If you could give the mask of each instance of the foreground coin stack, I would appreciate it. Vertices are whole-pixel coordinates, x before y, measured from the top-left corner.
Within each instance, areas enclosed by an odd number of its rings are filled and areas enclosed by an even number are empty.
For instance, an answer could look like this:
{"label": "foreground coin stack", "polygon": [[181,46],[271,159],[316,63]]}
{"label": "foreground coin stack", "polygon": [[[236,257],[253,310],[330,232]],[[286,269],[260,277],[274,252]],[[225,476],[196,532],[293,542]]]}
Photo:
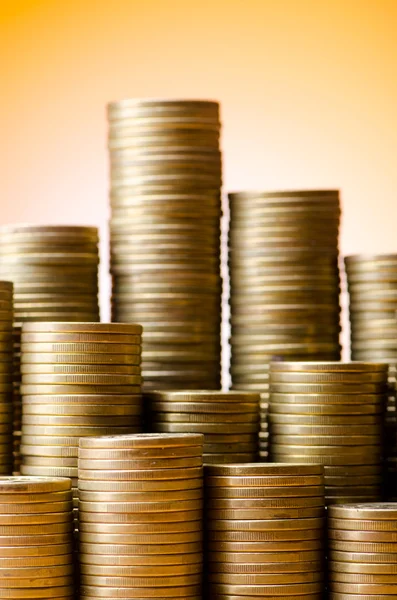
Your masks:
{"label": "foreground coin stack", "polygon": [[81,439],[79,455],[79,519],[81,598],[93,599],[106,598],[200,598],[202,580],[202,543],[203,475],[202,460],[203,436],[186,434],[170,435],[143,434],[137,435]]}
{"label": "foreground coin stack", "polygon": [[22,417],[22,402],[20,390],[21,380],[21,338],[22,326],[14,326],[13,331],[13,470],[13,475],[20,475],[21,455],[20,451],[21,441]]}
{"label": "foreground coin stack", "polygon": [[148,414],[148,426],[151,431],[167,433],[204,433],[204,464],[250,462],[257,460],[258,444],[259,394],[248,392],[190,391],[177,391],[175,392],[153,392],[145,395],[145,404]]}
{"label": "foreground coin stack", "polygon": [[73,557],[73,535],[72,494],[69,479],[17,477],[0,477],[0,598],[24,599],[63,600],[73,600],[75,596]]}
{"label": "foreground coin stack", "polygon": [[382,439],[383,417],[387,396],[387,365],[380,363],[291,363],[271,363],[270,376],[270,451],[272,459],[281,462],[295,462],[321,464],[325,467],[325,492],[327,504],[374,501],[382,498]]}
{"label": "foreground coin stack", "polygon": [[314,465],[283,465],[275,464],[211,465],[205,467],[206,578],[208,597],[227,599],[251,597],[294,599],[298,598],[316,600],[322,598],[324,573],[323,557],[324,547],[324,492],[322,467]]}
{"label": "foreground coin stack", "polygon": [[231,373],[233,389],[249,390],[266,392],[268,388],[269,365],[272,360],[338,360],[340,356],[338,241],[340,210],[338,190],[301,191],[258,193],[245,192],[229,194],[230,208],[229,248],[231,324]]}
{"label": "foreground coin stack", "polygon": [[79,438],[85,436],[131,433],[142,431],[142,404],[140,366],[142,326],[129,324],[81,323],[28,323],[23,326],[21,347],[22,393],[23,410],[22,419],[22,474],[71,477],[73,490],[77,488]]}
{"label": "foreground coin stack", "polygon": [[397,503],[379,503],[377,504],[357,504],[336,506],[330,507],[328,517],[329,559],[329,578],[330,600],[385,600],[397,597]]}
{"label": "foreground coin stack", "polygon": [[396,314],[397,306],[397,255],[359,255],[346,257],[345,262],[350,305],[351,345],[351,355],[353,360],[366,360],[389,363],[389,393],[385,420],[386,498],[391,499],[397,499],[397,423],[396,406],[397,328]]}
{"label": "foreground coin stack", "polygon": [[13,438],[12,436],[13,428],[13,346],[12,331],[13,333],[13,283],[5,281],[0,281],[0,393],[0,475],[10,475],[12,471],[13,456],[12,452],[13,448]]}
{"label": "foreground coin stack", "polygon": [[144,326],[142,367],[146,390],[169,389],[218,389],[220,385],[220,345],[221,285],[220,266],[221,168],[219,104],[208,101],[150,101],[125,100],[108,105],[111,203],[110,238],[112,289],[112,321],[139,322]]}

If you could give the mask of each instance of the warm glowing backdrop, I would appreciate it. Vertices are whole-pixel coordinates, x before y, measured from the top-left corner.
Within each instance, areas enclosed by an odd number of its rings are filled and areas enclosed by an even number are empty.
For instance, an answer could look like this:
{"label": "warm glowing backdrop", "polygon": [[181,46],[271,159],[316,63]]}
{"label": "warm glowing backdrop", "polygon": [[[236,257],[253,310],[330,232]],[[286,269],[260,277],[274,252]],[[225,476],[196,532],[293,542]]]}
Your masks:
{"label": "warm glowing backdrop", "polygon": [[393,0],[205,0],[193,3],[189,0],[0,0],[0,141],[1,223],[20,221],[100,225],[103,237],[102,295],[103,317],[108,317],[107,242],[107,170],[105,102],[129,96],[168,96],[213,98],[221,101],[224,127],[225,190],[334,186],[342,188],[344,211],[342,249],[344,253],[397,251],[397,137],[396,118],[397,96],[397,2]]}

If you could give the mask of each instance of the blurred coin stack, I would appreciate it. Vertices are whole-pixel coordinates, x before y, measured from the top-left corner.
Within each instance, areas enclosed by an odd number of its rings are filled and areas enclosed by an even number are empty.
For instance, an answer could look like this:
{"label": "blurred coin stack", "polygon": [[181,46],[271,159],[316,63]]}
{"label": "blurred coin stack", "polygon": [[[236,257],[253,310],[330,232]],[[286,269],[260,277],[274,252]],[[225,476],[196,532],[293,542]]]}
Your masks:
{"label": "blurred coin stack", "polygon": [[145,393],[145,406],[148,412],[148,425],[151,431],[167,433],[204,433],[204,463],[226,463],[251,462],[256,460],[258,451],[258,420],[259,394],[248,392],[192,391],[185,391],[167,392]]}
{"label": "blurred coin stack", "polygon": [[128,324],[82,323],[29,323],[23,325],[21,351],[22,391],[22,460],[21,471],[23,475],[61,476],[72,478],[72,488],[77,492],[78,460],[79,437],[87,436],[130,433],[142,431],[142,403],[140,366],[142,329],[140,325]]}
{"label": "blurred coin stack", "polygon": [[143,362],[142,367],[146,390],[167,389],[218,389],[220,385],[220,332],[221,312],[220,235],[222,169],[219,142],[220,133],[219,104],[208,101],[124,100],[109,105],[110,200],[111,204],[110,237],[112,287],[112,321],[139,322],[144,326]]}
{"label": "blurred coin stack", "polygon": [[387,397],[387,365],[380,363],[313,363],[271,363],[270,376],[270,451],[272,459],[281,462],[315,463],[324,465],[325,481],[325,493],[327,504],[374,501],[379,500],[382,494],[382,437],[384,409]]}
{"label": "blurred coin stack", "polygon": [[71,483],[68,479],[17,477],[1,477],[0,485],[0,597],[13,599],[74,600],[75,594],[73,560],[73,527]]}
{"label": "blurred coin stack", "polygon": [[268,391],[269,365],[272,360],[338,360],[340,356],[339,334],[340,330],[338,243],[340,212],[339,193],[335,190],[317,191],[261,192],[229,193],[230,213],[229,247],[231,327],[231,373],[233,389],[260,391]]}
{"label": "blurred coin stack", "polygon": [[397,503],[380,503],[376,504],[355,504],[330,507],[328,517],[329,559],[329,578],[330,600],[376,600],[380,599],[384,600],[397,598]]}
{"label": "blurred coin stack", "polygon": [[397,431],[396,398],[397,342],[397,323],[396,319],[397,301],[397,255],[362,255],[345,257],[345,267],[349,294],[351,335],[351,354],[352,360],[359,360],[384,362],[389,364],[389,392],[385,422],[386,498],[391,499],[397,499]]}
{"label": "blurred coin stack", "polygon": [[13,452],[13,341],[13,283],[6,281],[0,281],[0,373],[0,475],[8,475],[12,474]]}
{"label": "blurred coin stack", "polygon": [[203,439],[201,435],[159,435],[144,434],[138,435],[80,439],[79,459],[79,525],[81,584],[81,598],[96,600],[103,598],[200,598],[202,583],[202,537],[203,481],[202,458]]}
{"label": "blurred coin stack", "polygon": [[250,597],[293,599],[304,598],[316,600],[322,598],[323,588],[324,516],[325,512],[322,467],[315,465],[296,465],[258,464],[205,466],[205,515],[206,539],[205,568],[208,597],[227,599]]}

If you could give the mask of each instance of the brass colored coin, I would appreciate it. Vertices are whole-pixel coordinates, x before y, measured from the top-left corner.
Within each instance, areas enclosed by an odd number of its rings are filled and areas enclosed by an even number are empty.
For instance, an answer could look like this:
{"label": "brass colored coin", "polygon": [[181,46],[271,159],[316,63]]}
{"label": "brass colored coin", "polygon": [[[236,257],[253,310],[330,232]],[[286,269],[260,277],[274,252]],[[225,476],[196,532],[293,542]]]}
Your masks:
{"label": "brass colored coin", "polygon": [[329,540],[329,548],[333,550],[344,551],[348,552],[371,553],[378,553],[380,556],[384,553],[397,553],[397,543],[389,542],[357,542],[347,541],[333,540]]}
{"label": "brass colored coin", "polygon": [[[36,353],[32,348],[29,352],[25,350],[21,357],[21,363],[28,365],[36,364],[41,365],[47,364],[52,366],[57,364],[84,365],[139,365],[141,361],[140,351],[121,354],[99,353],[64,353],[44,352]],[[138,345],[133,350],[139,350]]]}
{"label": "brass colored coin", "polygon": [[[316,415],[330,415],[334,416],[355,415],[378,415],[383,414],[383,409],[384,401],[372,404],[362,404],[355,401],[350,404],[321,404],[320,402],[317,404],[307,404],[283,403],[271,402],[271,413],[279,414]],[[357,394],[357,401],[359,397]],[[273,393],[271,397],[273,398]]]}
{"label": "brass colored coin", "polygon": [[19,536],[4,535],[0,535],[0,540],[1,546],[9,546],[14,547],[23,546],[31,546],[35,545],[39,546],[44,545],[69,544],[71,539],[71,532],[66,532],[66,533],[21,535]]}
{"label": "brass colored coin", "polygon": [[279,508],[283,507],[287,508],[312,507],[323,506],[323,487],[313,488],[312,495],[292,496],[277,497],[268,496],[260,498],[241,498],[235,499],[223,498],[209,499],[206,506],[210,509],[256,509]]}
{"label": "brass colored coin", "polygon": [[232,552],[216,551],[208,553],[208,564],[209,568],[226,568],[231,567],[229,569],[249,567],[253,566],[256,573],[256,568],[261,569],[272,569],[270,572],[274,573],[274,571],[278,572],[278,566],[287,564],[291,566],[291,570],[299,569],[301,564],[306,564],[310,561],[317,561],[321,560],[321,551],[315,550],[305,551],[296,552],[292,551],[272,552],[257,552],[253,553],[247,552]]}
{"label": "brass colored coin", "polygon": [[117,547],[113,546],[110,550],[109,554],[105,553],[95,552],[93,545],[85,545],[84,551],[80,553],[80,561],[81,565],[113,566],[126,566],[136,568],[141,567],[159,570],[166,566],[173,567],[171,566],[196,565],[202,565],[202,552],[179,554],[170,554],[166,556],[162,554],[156,555],[146,555],[120,554]]}
{"label": "brass colored coin", "polygon": [[359,541],[368,542],[397,542],[397,533],[392,531],[353,531],[333,529],[328,529],[328,533],[329,539],[335,540],[346,541],[361,542]]}
{"label": "brass colored coin", "polygon": [[[250,489],[257,490],[262,487],[264,495],[270,488],[283,489],[287,493],[293,487],[299,488],[299,491],[311,486],[321,486],[324,480],[322,475],[300,475],[299,472],[301,465],[297,465],[297,475],[278,475],[277,470],[278,463],[268,463],[276,466],[276,474],[272,477],[271,470],[261,469],[262,463],[257,463],[259,469],[246,469],[247,475],[225,475],[213,476],[207,473],[211,473],[211,466],[206,466],[205,471],[206,477],[205,482],[209,494],[215,494],[222,490],[226,487],[228,492],[232,493],[236,490],[246,489],[248,494]],[[238,470],[234,464],[228,473],[238,473]],[[217,464],[214,472],[222,472]],[[285,472],[291,471],[286,464]],[[242,474],[246,465],[242,465]],[[310,465],[306,465],[308,466],[307,472],[310,472]],[[269,476],[261,475],[261,473],[267,473]],[[279,469],[279,473],[282,473],[282,469]],[[304,468],[300,471],[304,474]],[[227,472],[226,468],[223,472]]]}
{"label": "brass colored coin", "polygon": [[376,394],[385,392],[385,385],[380,383],[350,384],[334,383],[312,384],[288,383],[270,383],[270,389],[271,393],[290,393],[297,394],[297,393],[308,394]]}
{"label": "brass colored coin", "polygon": [[258,403],[260,398],[258,393],[232,392],[234,391],[224,392],[208,390],[186,391],[185,390],[168,392],[166,391],[156,392],[149,393],[149,397],[152,401],[165,402],[174,402],[179,403],[202,402],[214,404],[222,402],[233,403],[231,402],[244,403]]}
{"label": "brass colored coin", "polygon": [[329,509],[330,518],[342,519],[375,520],[380,520],[384,521],[395,520],[397,517],[397,503],[380,502],[376,503],[363,505],[361,504],[352,504],[345,506],[335,506]]}
{"label": "brass colored coin", "polygon": [[120,565],[116,564],[110,565],[80,564],[80,571],[82,575],[99,576],[134,577],[157,577],[157,581],[161,581],[162,577],[198,574],[202,573],[202,565],[198,563],[175,565],[148,566],[142,565]]}
{"label": "brass colored coin", "polygon": [[210,423],[179,423],[156,423],[155,427],[157,431],[167,433],[183,432],[190,433],[194,432],[216,434],[220,433],[231,434],[245,434],[254,433],[258,430],[257,423],[242,423],[222,424],[218,423],[214,424]]}
{"label": "brass colored coin", "polygon": [[[270,412],[268,415],[269,421],[273,425],[303,425],[326,426],[330,426],[334,425],[339,426],[347,426],[353,422],[351,416],[327,415],[312,415],[280,414]],[[377,415],[356,415],[354,418],[354,424],[362,426],[377,425],[382,422],[382,417]]]}
{"label": "brass colored coin", "polygon": [[71,485],[69,480],[49,477],[22,477],[24,476],[15,477],[9,476],[11,477],[0,477],[0,499],[2,493],[14,494],[21,493],[35,493],[60,492],[70,490]]}
{"label": "brass colored coin", "polygon": [[109,461],[114,460],[130,460],[135,461],[148,460],[164,460],[171,461],[171,467],[174,459],[183,459],[188,458],[201,457],[203,452],[203,445],[185,445],[187,446],[171,447],[135,448],[128,449],[128,448],[115,449],[99,448],[88,448],[80,447],[79,455],[80,459],[103,460]]}
{"label": "brass colored coin", "polygon": [[[131,459],[123,460],[105,460],[79,459],[79,468],[83,470],[99,470],[102,472],[108,470],[128,470],[151,469],[155,470],[160,469],[176,469],[196,467],[201,467],[203,463],[202,456],[187,458],[162,459],[136,460]],[[172,471],[170,471],[170,475],[172,478]]]}
{"label": "brass colored coin", "polygon": [[310,384],[329,384],[336,383],[345,384],[348,386],[352,384],[361,384],[384,383],[387,379],[387,373],[384,371],[380,371],[372,373],[353,373],[302,373],[271,371],[271,383],[287,383]]}
{"label": "brass colored coin", "polygon": [[[71,512],[62,511],[57,513],[51,513],[21,514],[20,513],[14,514],[0,514],[0,524],[1,526],[5,525],[10,526],[10,525],[25,526],[29,527],[33,525],[37,526],[60,523],[66,523],[71,520],[72,516]],[[0,499],[4,501],[4,497]]]}
{"label": "brass colored coin", "polygon": [[291,584],[281,584],[277,585],[273,584],[253,585],[212,583],[211,588],[214,594],[225,594],[230,595],[237,594],[243,597],[247,595],[250,596],[264,596],[266,597],[271,596],[287,598],[289,597],[289,593],[298,595],[302,594],[318,594],[323,592],[323,584],[320,580],[316,582]]}
{"label": "brass colored coin", "polygon": [[54,555],[50,556],[40,556],[36,557],[32,556],[14,557],[0,557],[0,568],[4,574],[10,569],[25,569],[34,568],[37,574],[37,568],[44,571],[47,568],[55,568],[67,566],[73,563],[73,555],[71,552],[59,555],[54,553]]}
{"label": "brass colored coin", "polygon": [[207,427],[207,424],[217,424],[224,425],[229,423],[236,424],[241,424],[254,422],[255,424],[258,420],[258,416],[255,412],[243,414],[206,414],[202,413],[196,414],[182,413],[184,414],[172,413],[161,413],[152,411],[153,418],[158,423],[183,423],[187,424],[194,423],[203,424]]}
{"label": "brass colored coin", "polygon": [[29,588],[14,588],[12,589],[8,588],[0,590],[0,598],[11,598],[20,600],[29,599],[42,599],[55,598],[58,600],[69,600],[73,598],[74,586],[65,579],[64,585],[53,587]]}
{"label": "brass colored coin", "polygon": [[63,416],[67,417],[72,416],[86,416],[86,421],[93,416],[101,416],[105,417],[124,416],[127,420],[129,416],[139,416],[142,411],[141,407],[137,404],[129,406],[126,404],[115,405],[103,404],[65,404],[30,404],[24,402],[23,411],[24,416]]}
{"label": "brass colored coin", "polygon": [[217,583],[235,585],[255,585],[266,584],[270,585],[279,584],[299,584],[322,580],[323,576],[320,570],[317,572],[311,572],[259,574],[243,573],[245,574],[219,573],[213,573],[208,576],[208,580],[210,584],[215,584]]}
{"label": "brass colored coin", "polygon": [[22,333],[83,333],[136,335],[142,335],[142,327],[141,325],[122,323],[68,323],[52,322],[50,323],[34,323],[24,324]]}
{"label": "brass colored coin", "polygon": [[380,436],[375,434],[373,435],[353,435],[347,438],[346,435],[329,435],[321,434],[320,436],[313,434],[314,435],[305,434],[299,435],[277,434],[272,434],[272,443],[275,445],[281,444],[282,445],[298,445],[302,444],[303,447],[317,446],[319,442],[324,445],[333,447],[338,446],[352,446],[356,449],[360,446],[370,446],[380,444]]}
{"label": "brass colored coin", "polygon": [[[63,512],[70,513],[73,507],[72,504],[71,497],[70,495],[70,500],[56,501],[52,501],[50,497],[48,504],[44,499],[40,502],[33,502],[31,503],[27,502],[19,504],[15,501],[11,503],[0,503],[0,514],[5,515],[33,514],[34,513],[39,514]],[[7,519],[6,515],[3,519]],[[34,522],[35,517],[32,517]]]}
{"label": "brass colored coin", "polygon": [[207,532],[207,539],[211,542],[219,541],[224,542],[266,542],[287,541],[306,540],[321,539],[323,536],[321,530],[315,529],[313,530],[277,531],[227,531],[211,531]]}
{"label": "brass colored coin", "polygon": [[79,498],[82,501],[97,502],[139,502],[168,501],[179,500],[177,501],[203,499],[203,488],[195,488],[197,489],[153,492],[100,492],[79,490]]}
{"label": "brass colored coin", "polygon": [[84,394],[54,395],[49,397],[38,394],[30,396],[26,394],[23,398],[23,406],[32,409],[37,406],[45,406],[55,410],[59,407],[66,410],[66,405],[72,408],[76,405],[78,406],[82,405],[86,406],[88,405],[101,410],[107,407],[115,407],[120,406],[124,409],[134,407],[138,407],[140,412],[141,408],[142,394],[120,394],[108,395]]}
{"label": "brass colored coin", "polygon": [[154,413],[165,412],[173,414],[174,413],[192,413],[196,414],[198,413],[222,415],[227,414],[237,414],[243,416],[247,414],[257,413],[258,409],[258,402],[237,404],[231,403],[230,404],[222,403],[217,404],[208,402],[194,402],[182,403],[163,401],[161,402],[153,402],[150,404],[150,408]]}
{"label": "brass colored coin", "polygon": [[395,574],[375,574],[353,573],[341,573],[332,571],[330,575],[330,579],[334,582],[354,584],[383,584],[392,584],[396,585],[396,578]]}
{"label": "brass colored coin", "polygon": [[272,372],[276,372],[319,373],[366,373],[381,372],[386,373],[387,369],[384,364],[380,363],[366,362],[349,362],[345,363],[339,362],[300,362],[273,362],[271,366]]}
{"label": "brass colored coin", "polygon": [[113,480],[128,481],[139,480],[143,481],[166,480],[198,478],[203,476],[203,470],[202,465],[198,467],[166,469],[159,468],[151,470],[135,469],[137,470],[130,469],[117,471],[113,470],[106,471],[104,470],[98,470],[100,471],[79,468],[79,478],[86,480],[99,480],[103,479],[109,481]]}
{"label": "brass colored coin", "polygon": [[[284,444],[273,438],[279,438],[282,436],[273,436],[272,441],[272,452],[277,452],[278,454],[313,455],[321,456],[336,457],[344,455],[345,460],[345,464],[355,464],[348,462],[355,457],[362,459],[362,464],[370,464],[363,459],[374,457],[380,458],[381,454],[381,450],[379,445],[369,445],[364,439],[361,446],[351,445],[353,446],[344,446],[335,438],[333,438],[335,443],[331,445],[304,445],[300,440],[293,444],[286,435],[282,440]],[[324,443],[324,439],[321,439],[322,443]],[[307,443],[307,437],[304,441]]]}
{"label": "brass colored coin", "polygon": [[20,390],[22,395],[58,395],[81,394],[88,395],[95,394],[102,395],[127,394],[129,393],[133,395],[141,393],[141,385],[111,385],[89,384],[36,384],[22,384]]}
{"label": "brass colored coin", "polygon": [[[214,496],[211,494],[208,495],[208,505],[212,507],[218,506],[223,508],[232,507],[238,508],[241,507],[255,507],[256,505],[260,506],[262,501],[266,501],[269,498],[298,498],[316,496],[321,496],[324,492],[324,488],[322,484],[315,486],[304,485],[300,486],[294,486],[290,488],[286,486],[280,487],[275,487],[271,486],[262,488],[262,494],[260,495],[244,496],[235,498],[230,496],[224,497]],[[249,488],[254,490],[259,488]]]}
{"label": "brass colored coin", "polygon": [[140,352],[140,345],[138,344],[119,343],[73,342],[64,343],[58,342],[42,342],[38,343],[28,342],[24,342],[22,336],[21,349],[22,352],[42,353],[69,354],[73,353],[80,354],[84,353],[123,354],[136,354]]}
{"label": "brass colored coin", "polygon": [[28,524],[22,524],[0,525],[0,536],[32,536],[38,534],[61,534],[71,532],[73,528],[72,517],[71,513],[69,513],[69,518],[66,522],[52,523]]}
{"label": "brass colored coin", "polygon": [[[219,477],[227,476],[232,477],[254,476],[259,477],[280,476],[280,481],[282,481],[281,477],[314,476],[322,475],[323,471],[322,467],[318,466],[301,464],[292,466],[279,463],[262,464],[254,463],[245,465],[211,466],[206,468],[206,475],[210,476]],[[267,481],[262,485],[269,485],[271,480]],[[292,485],[287,482],[286,485]]]}
{"label": "brass colored coin", "polygon": [[120,491],[124,492],[135,491],[160,491],[194,489],[202,487],[202,477],[195,477],[191,479],[159,480],[144,480],[122,481],[105,480],[101,481],[95,480],[85,480],[80,478],[79,483],[79,489],[87,491],[113,491]]}
{"label": "brass colored coin", "polygon": [[171,525],[177,524],[182,525],[188,523],[197,523],[197,521],[202,521],[203,513],[202,509],[197,510],[181,511],[151,513],[110,513],[106,514],[102,513],[91,513],[83,511],[79,511],[79,523],[98,523],[121,524],[125,523],[129,524],[133,524],[137,527],[152,527],[153,529],[160,528],[166,524]]}
{"label": "brass colored coin", "polygon": [[101,502],[91,502],[79,501],[79,507],[80,511],[95,512],[104,513],[102,512],[115,513],[166,512],[167,511],[185,511],[200,510],[203,504],[201,499],[196,500],[183,500],[176,502],[166,500],[154,502],[128,502],[124,503],[120,502],[109,503]]}
{"label": "brass colored coin", "polygon": [[52,457],[32,456],[28,456],[24,455],[23,460],[24,466],[41,466],[64,467],[78,467],[78,457]]}
{"label": "brass colored coin", "polygon": [[75,416],[67,415],[46,415],[26,414],[24,413],[22,417],[22,427],[33,425],[69,426],[76,425],[77,427],[82,426],[92,426],[96,425],[109,427],[122,425],[127,426],[128,424],[135,425],[140,425],[141,419],[139,415],[126,416],[124,415],[79,415]]}
{"label": "brass colored coin", "polygon": [[209,531],[243,531],[248,532],[256,531],[277,532],[281,531],[286,532],[311,529],[316,530],[321,530],[324,526],[324,519],[320,518],[286,519],[282,519],[259,520],[225,520],[217,519],[209,522],[207,526]]}
{"label": "brass colored coin", "polygon": [[148,533],[140,534],[128,532],[128,526],[123,526],[119,530],[114,523],[114,527],[110,527],[111,531],[108,533],[105,531],[99,531],[94,533],[86,531],[79,530],[79,541],[83,543],[86,542],[110,543],[131,544],[138,546],[147,547],[148,551],[143,553],[152,554],[156,547],[172,544],[196,544],[202,542],[203,533],[199,528],[192,532],[174,533]]}
{"label": "brass colored coin", "polygon": [[39,545],[35,544],[30,546],[26,545],[18,546],[2,546],[1,555],[1,559],[20,559],[26,557],[31,557],[35,559],[47,557],[59,556],[72,553],[73,549],[73,546],[70,540],[70,535],[69,540],[65,543],[59,543],[47,545]]}
{"label": "brass colored coin", "polygon": [[[323,438],[323,436],[342,436],[346,435],[359,436],[363,431],[363,426],[360,424],[356,425],[352,424],[350,426],[336,425],[309,425],[295,424],[297,425],[279,424],[271,423],[271,433],[273,437],[278,435],[289,436],[320,436],[321,441],[322,439],[328,440],[328,437]],[[365,429],[365,432],[374,436],[381,436],[382,430],[381,426],[368,425]]]}
{"label": "brass colored coin", "polygon": [[101,375],[95,374],[91,375],[81,374],[45,374],[23,374],[23,383],[26,385],[35,385],[39,384],[52,385],[65,385],[69,384],[88,385],[105,385],[134,386],[142,384],[142,378],[137,375],[116,375],[110,374]]}
{"label": "brass colored coin", "polygon": [[340,518],[328,518],[328,526],[333,529],[357,531],[378,532],[397,532],[397,523],[393,520],[368,520]]}
{"label": "brass colored coin", "polygon": [[393,563],[374,563],[352,562],[338,562],[336,560],[329,564],[329,569],[333,572],[340,574],[344,573],[344,574],[383,575],[391,576],[395,579],[397,572],[397,564]]}
{"label": "brass colored coin", "polygon": [[166,448],[176,448],[188,446],[199,446],[203,444],[204,435],[200,434],[188,433],[189,434],[179,433],[166,434],[158,433],[151,433],[149,434],[135,434],[128,436],[122,436],[116,435],[105,437],[85,438],[80,441],[80,448],[109,449],[113,450],[118,449],[144,449],[161,448],[162,450]]}
{"label": "brass colored coin", "polygon": [[[330,585],[332,592],[343,594],[347,593],[354,598],[354,594],[359,594],[360,598],[366,594],[370,595],[377,600],[378,596],[380,598],[385,595],[393,595],[397,594],[397,584],[368,584],[342,583],[331,580]],[[364,600],[366,600],[367,596],[364,596]]]}
{"label": "brass colored coin", "polygon": [[[88,533],[119,534],[131,534],[138,536],[133,540],[137,541],[142,538],[147,543],[153,539],[153,536],[160,536],[159,542],[167,536],[190,534],[196,532],[202,532],[202,527],[201,520],[195,521],[163,523],[137,523],[126,521],[104,523],[100,521],[83,522],[79,521],[79,531]],[[143,538],[141,536],[148,536]]]}
{"label": "brass colored coin", "polygon": [[57,477],[78,478],[78,471],[77,467],[55,466],[45,466],[43,465],[37,466],[22,464],[20,468],[21,475],[39,476],[43,475],[53,477]]}
{"label": "brass colored coin", "polygon": [[104,554],[106,555],[113,554],[117,555],[121,554],[128,555],[151,555],[186,554],[199,552],[203,551],[201,542],[171,543],[158,545],[154,544],[137,544],[131,543],[134,539],[129,535],[129,540],[125,543],[118,543],[114,544],[110,539],[106,542],[106,536],[99,536],[95,534],[85,534],[79,545],[80,553]]}
{"label": "brass colored coin", "polygon": [[84,375],[106,375],[108,376],[141,375],[141,370],[140,366],[126,365],[100,365],[96,364],[90,365],[85,365],[57,364],[51,365],[29,364],[23,363],[20,370],[23,376],[32,374],[47,375],[45,374],[56,375],[62,375],[64,374],[77,376]]}
{"label": "brass colored coin", "polygon": [[[77,438],[84,436],[102,435],[104,436],[113,434],[115,430],[115,426],[111,427],[99,426],[58,426],[36,425],[27,425],[22,427],[22,433],[23,441],[25,441],[25,436],[33,436],[38,435],[43,437],[47,436],[47,438],[59,436],[68,436],[71,438]],[[116,428],[120,434],[129,434],[134,427],[135,426],[127,427],[119,427]],[[76,439],[75,444],[77,445]]]}
{"label": "brass colored coin", "polygon": [[274,575],[276,570],[276,576],[284,574],[317,574],[321,575],[322,567],[322,562],[317,560],[296,563],[290,562],[277,562],[276,565],[273,563],[247,563],[244,558],[241,563],[225,562],[212,562],[208,565],[208,569],[211,574],[222,574],[226,576],[233,575],[246,575],[263,574]]}
{"label": "brass colored coin", "polygon": [[43,581],[44,587],[48,585],[48,579],[66,577],[73,575],[74,567],[72,557],[70,557],[70,564],[62,564],[51,566],[41,566],[17,568],[18,567],[2,567],[0,562],[0,577],[1,581],[13,579],[23,580],[27,578],[29,579]]}

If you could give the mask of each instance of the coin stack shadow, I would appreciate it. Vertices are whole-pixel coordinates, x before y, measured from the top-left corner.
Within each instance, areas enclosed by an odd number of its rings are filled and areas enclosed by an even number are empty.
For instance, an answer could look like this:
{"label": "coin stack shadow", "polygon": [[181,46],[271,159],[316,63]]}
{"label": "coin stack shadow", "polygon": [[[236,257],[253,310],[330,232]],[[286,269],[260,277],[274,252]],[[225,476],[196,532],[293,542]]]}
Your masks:
{"label": "coin stack shadow", "polygon": [[338,503],[376,501],[382,498],[382,440],[384,408],[387,396],[387,365],[380,363],[325,363],[277,362],[270,365],[270,407],[269,412],[270,434],[270,452],[272,459],[281,462],[315,463],[324,465],[326,501],[328,505]]}
{"label": "coin stack shadow", "polygon": [[67,226],[8,225],[0,227],[0,277],[8,279],[14,283],[14,349],[15,355],[14,370],[14,473],[18,473],[20,465],[20,413],[21,407],[19,361],[21,323],[31,321],[99,321],[98,288],[98,230],[93,227]]}
{"label": "coin stack shadow", "polygon": [[79,522],[81,585],[81,598],[190,598],[195,599],[201,597],[202,580],[203,478],[202,455],[203,435],[185,434],[169,435],[143,434],[137,435],[81,439],[79,457]]}
{"label": "coin stack shadow", "polygon": [[13,283],[6,281],[0,281],[0,351],[1,355],[0,374],[0,475],[8,475],[12,474],[13,452],[13,353]]}
{"label": "coin stack shadow", "polygon": [[376,504],[355,504],[330,507],[328,515],[329,561],[328,560],[330,600],[346,600],[354,598],[373,599],[391,599],[397,597],[397,503],[378,503]]}
{"label": "coin stack shadow", "polygon": [[17,477],[0,478],[0,529],[1,533],[0,564],[0,597],[19,599],[24,598],[50,600],[57,598],[71,600],[75,597],[73,551],[73,525],[71,484],[68,479]]}
{"label": "coin stack shadow", "polygon": [[233,389],[268,392],[269,363],[273,360],[338,360],[340,356],[339,334],[340,324],[338,252],[338,238],[340,214],[339,192],[335,190],[279,192],[243,192],[229,194],[230,210],[229,251],[231,328],[231,373]]}
{"label": "coin stack shadow", "polygon": [[23,325],[21,349],[22,392],[22,438],[21,451],[22,457],[21,474],[26,475],[70,477],[77,507],[78,447],[79,437],[142,432],[142,404],[140,367],[142,326],[132,324],[77,323],[28,323]]}
{"label": "coin stack shadow", "polygon": [[204,463],[237,463],[256,461],[258,453],[258,420],[259,394],[248,392],[186,391],[145,393],[145,407],[148,413],[147,423],[151,431],[166,433],[204,433]]}
{"label": "coin stack shadow", "polygon": [[396,312],[397,308],[397,254],[393,255],[360,255],[345,257],[345,266],[349,296],[349,305],[351,332],[351,354],[352,360],[365,360],[389,363],[389,391],[385,421],[385,468],[386,498],[390,500],[397,500],[397,427],[396,404],[397,334]]}
{"label": "coin stack shadow", "polygon": [[110,235],[110,269],[112,277],[112,321],[139,322],[144,326],[142,367],[146,390],[169,389],[220,389],[220,338],[222,282],[220,272],[221,168],[219,104],[211,101],[123,100],[109,105],[110,200],[111,204]]}
{"label": "coin stack shadow", "polygon": [[310,598],[317,599],[322,597],[324,573],[324,492],[322,467],[315,465],[288,465],[255,463],[243,465],[210,465],[205,467],[205,557],[206,587],[210,598],[240,598],[246,597],[279,598]]}

